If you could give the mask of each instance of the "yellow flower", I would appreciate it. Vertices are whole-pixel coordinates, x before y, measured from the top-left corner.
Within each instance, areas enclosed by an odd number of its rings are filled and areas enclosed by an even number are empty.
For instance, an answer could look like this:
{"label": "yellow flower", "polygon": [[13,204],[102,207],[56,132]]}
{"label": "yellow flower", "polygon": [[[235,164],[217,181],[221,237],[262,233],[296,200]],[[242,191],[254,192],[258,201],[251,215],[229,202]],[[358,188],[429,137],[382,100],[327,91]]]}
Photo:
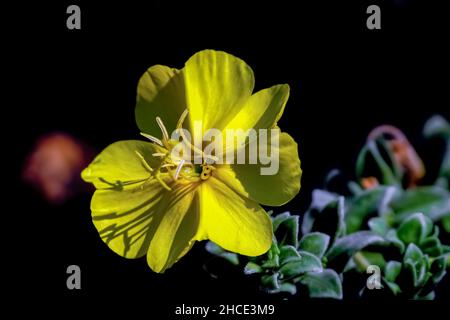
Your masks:
{"label": "yellow flower", "polygon": [[[274,129],[283,111],[289,95],[289,85],[277,85],[253,94],[254,78],[251,68],[243,61],[224,52],[206,50],[194,54],[181,70],[158,65],[149,68],[139,81],[137,95],[136,118],[139,129],[153,142],[136,141],[120,141],[112,144],[102,151],[82,173],[83,180],[94,184],[97,189],[92,197],[91,206],[93,221],[101,237],[113,251],[126,258],[137,258],[146,255],[149,266],[156,272],[163,272],[189,251],[195,241],[209,239],[227,250],[250,256],[256,256],[265,253],[271,245],[272,233],[271,219],[260,205],[279,206],[291,200],[299,191],[301,172],[296,143],[287,133],[279,134],[279,171],[273,175],[261,175],[261,164],[215,164],[213,156],[208,163],[192,164],[170,155],[177,142],[170,138],[167,131],[182,127],[192,133],[195,121],[201,121],[204,130],[214,128],[224,132],[228,129]],[[202,154],[202,150],[193,148],[195,152]]]}

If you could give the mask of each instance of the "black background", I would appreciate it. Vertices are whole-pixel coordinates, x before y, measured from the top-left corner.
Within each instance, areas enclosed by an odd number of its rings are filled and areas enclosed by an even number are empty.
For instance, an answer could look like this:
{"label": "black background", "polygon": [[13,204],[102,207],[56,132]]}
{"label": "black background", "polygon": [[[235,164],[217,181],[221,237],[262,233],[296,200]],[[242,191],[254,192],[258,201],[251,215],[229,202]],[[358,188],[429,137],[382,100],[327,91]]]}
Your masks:
{"label": "black background", "polygon": [[[162,275],[153,273],[147,266],[145,259],[127,260],[116,255],[103,244],[91,222],[89,208],[90,194],[83,194],[60,206],[52,206],[44,202],[36,192],[18,180],[24,159],[39,135],[58,130],[71,133],[99,151],[114,141],[140,138],[134,119],[134,108],[137,82],[144,71],[153,64],[162,64],[180,68],[193,53],[206,48],[222,50],[242,58],[254,69],[257,90],[279,83],[289,83],[292,92],[279,126],[292,135],[298,143],[303,172],[301,192],[293,201],[275,212],[286,210],[301,214],[309,204],[311,189],[321,186],[327,172],[336,166],[352,176],[355,158],[369,131],[376,125],[387,123],[400,127],[420,147],[422,126],[429,116],[438,113],[449,116],[449,22],[443,2],[392,1],[313,1],[309,2],[249,1],[245,3],[225,1],[185,1],[181,4],[172,1],[116,2],[63,1],[15,5],[4,13],[7,23],[7,63],[12,69],[8,82],[13,99],[6,109],[10,110],[14,132],[13,151],[9,157],[15,177],[9,202],[14,204],[10,214],[15,221],[7,250],[11,249],[9,264],[16,273],[10,276],[14,283],[13,289],[20,297],[30,295],[31,300],[92,302],[107,310],[145,308],[153,320],[155,312],[167,316],[178,303],[204,304],[263,302],[270,298],[260,294],[243,278],[212,280],[201,267],[207,256],[199,242],[190,253]],[[82,291],[69,291],[66,287],[66,267],[71,264],[80,265],[82,272]],[[66,7],[71,4],[81,5],[82,30],[66,30]],[[369,4],[379,4],[382,11],[382,30],[366,29],[366,9]],[[320,306],[326,303],[348,314],[347,303],[313,302],[314,309],[325,312]],[[294,300],[289,310],[306,303]],[[147,301],[145,305],[132,303],[139,300]]]}

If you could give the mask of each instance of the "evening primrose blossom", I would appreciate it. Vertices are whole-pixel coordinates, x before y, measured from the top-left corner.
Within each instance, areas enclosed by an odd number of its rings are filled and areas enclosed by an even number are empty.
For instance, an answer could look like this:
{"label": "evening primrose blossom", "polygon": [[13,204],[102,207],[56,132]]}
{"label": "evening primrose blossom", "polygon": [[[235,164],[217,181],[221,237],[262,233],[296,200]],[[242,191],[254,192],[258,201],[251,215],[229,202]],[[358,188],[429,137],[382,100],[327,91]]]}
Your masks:
{"label": "evening primrose blossom", "polygon": [[[177,157],[173,151],[181,142],[169,136],[169,132],[193,132],[194,123],[201,123],[203,132],[213,128],[225,134],[230,129],[243,130],[276,129],[289,95],[289,85],[277,85],[252,94],[254,86],[253,70],[243,61],[225,52],[206,50],[194,54],[181,70],[159,65],[151,66],[140,79],[137,92],[136,119],[143,136],[151,141],[128,140],[116,142],[104,149],[82,173],[82,178],[96,187],[91,203],[92,219],[102,239],[115,253],[127,258],[138,258],[147,254],[147,262],[154,271],[163,272],[187,253],[196,241],[209,239],[227,250],[249,256],[261,255],[270,249],[272,238],[272,226],[270,217],[260,205],[279,206],[291,200],[299,192],[301,172],[296,143],[287,133],[278,133],[278,144],[266,146],[278,155],[278,169],[275,175],[261,175],[261,163],[251,164],[219,163],[216,158],[221,152],[216,150],[216,155],[205,154],[205,143],[194,147],[182,133],[181,140],[193,150],[192,161],[184,155]],[[202,157],[202,163],[194,162],[194,157]],[[233,149],[243,148],[235,144]]]}

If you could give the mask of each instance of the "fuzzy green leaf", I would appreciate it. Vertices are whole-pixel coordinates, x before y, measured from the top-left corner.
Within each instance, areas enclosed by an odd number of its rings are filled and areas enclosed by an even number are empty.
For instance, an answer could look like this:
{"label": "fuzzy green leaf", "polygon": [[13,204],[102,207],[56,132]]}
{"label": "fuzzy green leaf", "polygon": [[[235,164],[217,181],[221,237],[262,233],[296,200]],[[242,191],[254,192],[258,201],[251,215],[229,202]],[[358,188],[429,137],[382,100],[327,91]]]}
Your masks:
{"label": "fuzzy green leaf", "polygon": [[333,193],[324,190],[316,189],[312,191],[312,199],[310,207],[305,214],[303,218],[302,225],[302,233],[305,234],[311,232],[313,228],[314,222],[318,215],[329,205],[336,202],[339,198],[339,196]]}
{"label": "fuzzy green leaf", "polygon": [[395,229],[392,229],[388,231],[385,237],[385,239],[399,249],[400,253],[403,253],[405,249],[405,244],[398,238],[397,233]]}
{"label": "fuzzy green leaf", "polygon": [[352,233],[360,229],[364,221],[370,216],[386,213],[387,205],[393,196],[396,189],[393,187],[380,186],[375,188],[364,191],[347,202],[345,218],[348,233]]}
{"label": "fuzzy green leaf", "polygon": [[427,235],[431,233],[433,225],[432,221],[421,213],[416,213],[407,218],[399,227],[397,232],[398,238],[407,244],[412,243],[419,244],[425,239]]}
{"label": "fuzzy green leaf", "polygon": [[405,253],[403,263],[405,267],[411,274],[413,278],[413,283],[414,287],[418,287],[422,284],[425,279],[427,268],[427,259],[422,252],[415,244],[412,243],[408,245]]}
{"label": "fuzzy green leaf", "polygon": [[282,283],[277,291],[281,293],[282,292],[290,293],[291,295],[295,295],[297,291],[297,287],[293,284],[289,283]]}
{"label": "fuzzy green leaf", "polygon": [[442,255],[443,251],[442,245],[438,237],[432,236],[434,237],[429,237],[420,243],[420,247],[422,251],[432,257],[436,257]]}
{"label": "fuzzy green leaf", "polygon": [[390,282],[395,282],[395,281],[397,277],[400,273],[402,265],[401,262],[395,261],[390,261],[386,264],[385,269],[385,279]]}
{"label": "fuzzy green leaf", "polygon": [[396,214],[395,218],[397,222],[400,222],[413,213],[420,212],[432,219],[434,221],[439,220],[446,216],[450,216],[450,192],[438,186],[422,186],[424,187],[419,187],[405,191],[403,194],[396,197],[391,204],[392,208]]}
{"label": "fuzzy green leaf", "polygon": [[435,136],[439,136],[445,138],[450,138],[450,124],[448,123],[446,119],[439,115],[436,115],[432,117],[425,123],[423,131],[424,136],[428,138]]}
{"label": "fuzzy green leaf", "polygon": [[389,227],[387,223],[385,218],[381,217],[374,217],[369,220],[368,223],[370,230],[382,236],[386,235],[389,229]]}
{"label": "fuzzy green leaf", "polygon": [[339,270],[343,270],[343,269],[350,258],[357,252],[370,245],[377,244],[382,244],[386,243],[384,239],[380,236],[370,231],[360,231],[350,235],[337,239],[333,246],[328,252],[326,256],[329,266],[333,265],[335,269]]}
{"label": "fuzzy green leaf", "polygon": [[252,274],[261,273],[263,270],[263,268],[257,264],[253,262],[248,262],[245,267],[244,269],[244,273],[248,275]]}
{"label": "fuzzy green leaf", "polygon": [[[367,176],[366,168],[366,164],[369,154],[375,162],[381,175],[381,181],[383,185],[395,185],[399,184],[399,173],[398,166],[394,160],[394,157],[391,150],[387,145],[385,140],[381,139],[376,140],[378,141],[373,140],[369,141],[363,148],[358,156],[356,164],[356,173],[358,177]],[[383,158],[379,148],[382,148],[384,153],[388,156],[388,159]]]}
{"label": "fuzzy green leaf", "polygon": [[309,289],[309,296],[313,298],[323,298],[342,299],[343,296],[342,291],[342,286],[341,281],[338,275],[334,270],[330,269],[326,269],[321,272],[317,273],[310,272],[300,278],[302,279],[298,280]]}
{"label": "fuzzy green leaf", "polygon": [[436,258],[431,264],[430,269],[431,274],[432,272],[432,279],[434,283],[436,283],[440,282],[446,273],[446,269],[447,263],[445,255],[440,257]]}
{"label": "fuzzy green leaf", "polygon": [[[314,190],[313,195],[313,202],[312,204],[303,217],[302,228],[302,233],[306,234],[312,231],[319,231],[327,234],[334,238],[345,234],[346,227],[344,219],[345,211],[345,198],[342,196],[338,196],[322,190]],[[315,205],[320,201],[314,199],[315,198],[322,198],[320,197],[327,198],[327,204],[322,208],[323,203],[319,206]]]}
{"label": "fuzzy green leaf", "polygon": [[278,228],[280,224],[291,216],[290,212],[286,212],[279,214],[274,217],[273,216],[272,222],[273,220],[273,231],[275,232]]}
{"label": "fuzzy green leaf", "polygon": [[261,282],[263,287],[265,291],[269,291],[276,290],[280,288],[280,285],[278,279],[278,273],[273,273],[275,274],[271,274],[263,275],[261,278]]}
{"label": "fuzzy green leaf", "polygon": [[213,242],[212,241],[208,241],[205,246],[205,249],[210,253],[226,260],[232,264],[237,266],[239,263],[239,258],[237,254],[227,251],[222,248]]}
{"label": "fuzzy green leaf", "polygon": [[423,254],[421,250],[413,243],[409,244],[406,250],[404,257],[404,262],[410,260],[416,263],[420,262],[423,258]]}
{"label": "fuzzy green leaf", "polygon": [[295,215],[287,217],[280,222],[279,223],[274,233],[276,237],[277,241],[280,245],[291,245],[297,248],[298,244],[299,222],[299,216]]}
{"label": "fuzzy green leaf", "polygon": [[280,264],[279,255],[275,255],[271,258],[266,260],[262,265],[263,268],[276,268],[280,266]]}
{"label": "fuzzy green leaf", "polygon": [[323,233],[318,232],[315,232],[304,235],[300,241],[299,245],[299,249],[313,254],[322,259],[322,257],[329,245],[330,237]]}
{"label": "fuzzy green leaf", "polygon": [[309,272],[318,272],[322,271],[322,264],[320,260],[314,255],[310,253],[303,251],[299,251],[301,258],[289,261],[280,268],[279,271],[285,279],[290,279],[298,276],[304,273]]}
{"label": "fuzzy green leaf", "polygon": [[301,258],[296,248],[290,245],[285,245],[280,248],[280,255],[279,253],[280,264],[284,264],[292,260],[294,260],[300,258]]}
{"label": "fuzzy green leaf", "polygon": [[450,233],[450,216],[447,216],[442,219],[442,225],[444,229],[447,233]]}
{"label": "fuzzy green leaf", "polygon": [[397,294],[401,293],[401,289],[400,288],[396,283],[392,282],[386,281],[386,284],[394,295],[399,295]]}

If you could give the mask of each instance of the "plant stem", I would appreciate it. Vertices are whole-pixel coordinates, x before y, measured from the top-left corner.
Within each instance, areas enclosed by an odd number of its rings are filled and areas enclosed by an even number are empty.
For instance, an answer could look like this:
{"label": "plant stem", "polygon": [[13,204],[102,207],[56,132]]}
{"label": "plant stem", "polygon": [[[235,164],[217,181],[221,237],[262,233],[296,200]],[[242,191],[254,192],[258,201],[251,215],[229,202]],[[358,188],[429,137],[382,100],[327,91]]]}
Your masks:
{"label": "plant stem", "polygon": [[358,252],[354,255],[353,259],[355,263],[360,271],[363,271],[367,270],[367,269],[370,264],[370,263],[365,257],[362,252]]}

